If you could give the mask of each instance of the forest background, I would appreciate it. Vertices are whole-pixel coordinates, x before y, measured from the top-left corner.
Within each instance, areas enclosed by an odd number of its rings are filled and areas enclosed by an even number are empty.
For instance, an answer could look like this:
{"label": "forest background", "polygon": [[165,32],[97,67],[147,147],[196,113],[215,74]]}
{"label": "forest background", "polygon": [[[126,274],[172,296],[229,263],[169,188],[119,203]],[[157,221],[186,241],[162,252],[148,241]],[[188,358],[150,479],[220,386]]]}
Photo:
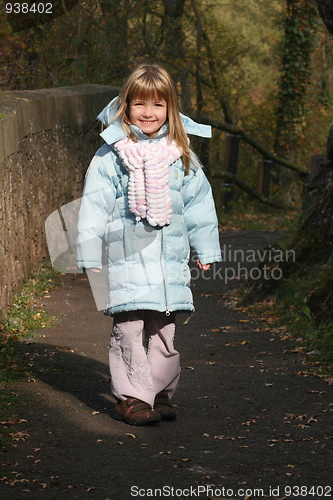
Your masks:
{"label": "forest background", "polygon": [[[35,89],[92,83],[120,86],[131,69],[140,62],[160,62],[170,71],[176,83],[181,104],[185,113],[199,117],[204,116],[229,124],[238,126],[253,136],[269,150],[296,163],[302,171],[309,169],[312,156],[323,151],[331,122],[331,108],[333,104],[333,81],[330,69],[333,59],[333,46],[330,36],[319,17],[315,3],[310,0],[171,0],[80,0],[67,0],[68,12],[50,22],[43,23],[48,17],[40,18],[42,24],[35,23],[36,13],[7,16],[4,0],[0,20],[0,90]],[[293,175],[288,169],[275,167],[272,177],[271,193],[274,198],[299,207],[301,188],[298,176]],[[213,141],[192,141],[207,169],[223,169],[225,154],[225,132],[215,129]],[[240,152],[238,176],[250,185],[256,188],[259,153],[243,142]],[[248,195],[238,190],[235,200],[239,208],[247,202]],[[220,180],[217,184],[217,203],[223,200],[223,184]]]}
{"label": "forest background", "polygon": [[[264,214],[272,229],[282,229],[291,218],[300,222],[300,240],[281,244],[300,249],[307,258],[297,261],[298,269],[285,269],[286,280],[279,284],[283,310],[290,324],[297,324],[303,333],[300,342],[314,346],[313,352],[320,352],[329,369],[333,369],[333,298],[332,294],[333,272],[332,258],[333,240],[325,241],[326,229],[321,232],[321,248],[315,247],[320,238],[309,233],[310,225],[302,232],[305,183],[299,172],[310,172],[312,157],[325,152],[327,139],[332,123],[333,93],[333,42],[319,16],[316,2],[309,0],[106,0],[67,0],[68,12],[63,12],[62,2],[54,1],[56,14],[51,22],[32,11],[21,17],[6,14],[6,1],[0,2],[0,90],[25,90],[94,83],[120,87],[133,67],[142,62],[161,62],[173,76],[184,113],[203,121],[205,117],[225,125],[214,129],[212,141],[192,139],[194,149],[198,153],[211,180],[221,222],[229,223],[234,213],[238,223],[247,218],[254,221],[259,213]],[[254,138],[268,151],[289,161],[294,169],[272,162],[270,199],[295,208],[294,217],[287,211],[272,212],[242,189],[235,190],[233,200],[228,206],[228,219],[225,218],[225,194],[230,188],[225,180],[214,173],[226,170],[226,132],[223,126],[235,127]],[[259,152],[243,140],[239,154],[237,178],[253,189],[257,188]],[[278,296],[275,289],[266,288],[266,295]],[[321,213],[318,206],[313,213]],[[314,226],[322,228],[316,220]]]}

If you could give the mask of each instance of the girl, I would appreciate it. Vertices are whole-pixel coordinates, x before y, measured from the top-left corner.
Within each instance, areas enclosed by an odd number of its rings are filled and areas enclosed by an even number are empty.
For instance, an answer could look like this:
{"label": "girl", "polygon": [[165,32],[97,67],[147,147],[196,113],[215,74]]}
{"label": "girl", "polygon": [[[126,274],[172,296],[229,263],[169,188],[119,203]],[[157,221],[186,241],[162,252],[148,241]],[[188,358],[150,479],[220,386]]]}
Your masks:
{"label": "girl", "polygon": [[101,134],[106,143],[97,152],[87,172],[78,225],[78,266],[98,272],[106,265],[108,294],[106,306],[107,314],[114,317],[109,356],[112,392],[117,400],[115,408],[115,417],[133,425],[153,424],[163,420],[175,420],[176,413],[170,401],[175,391],[180,373],[179,355],[173,345],[176,312],[194,310],[190,285],[190,271],[188,265],[191,246],[197,255],[197,264],[200,270],[209,270],[211,263],[221,260],[216,214],[210,186],[197,159],[190,149],[187,133],[205,137],[211,137],[210,127],[198,124],[180,113],[174,85],[169,75],[161,66],[144,64],[136,68],[127,80],[120,95],[109,104],[97,118],[108,126]]}

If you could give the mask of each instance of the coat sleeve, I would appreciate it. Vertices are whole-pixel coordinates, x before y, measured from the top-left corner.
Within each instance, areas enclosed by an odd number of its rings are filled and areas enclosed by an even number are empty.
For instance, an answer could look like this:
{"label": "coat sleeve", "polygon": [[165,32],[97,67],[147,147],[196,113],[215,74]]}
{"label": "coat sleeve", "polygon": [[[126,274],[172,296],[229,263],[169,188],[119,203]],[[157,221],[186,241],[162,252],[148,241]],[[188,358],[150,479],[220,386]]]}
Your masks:
{"label": "coat sleeve", "polygon": [[184,212],[184,216],[189,238],[189,242],[191,247],[196,253],[202,264],[205,264],[222,261],[220,245],[219,240],[218,223],[212,191],[211,187],[202,169],[199,167],[188,176],[183,187]]}
{"label": "coat sleeve", "polygon": [[110,153],[104,154],[103,147],[96,154],[90,165],[86,175],[82,199],[78,216],[77,237],[77,264],[79,268],[102,268],[102,244],[108,218],[114,209],[116,197],[116,190],[118,181]]}

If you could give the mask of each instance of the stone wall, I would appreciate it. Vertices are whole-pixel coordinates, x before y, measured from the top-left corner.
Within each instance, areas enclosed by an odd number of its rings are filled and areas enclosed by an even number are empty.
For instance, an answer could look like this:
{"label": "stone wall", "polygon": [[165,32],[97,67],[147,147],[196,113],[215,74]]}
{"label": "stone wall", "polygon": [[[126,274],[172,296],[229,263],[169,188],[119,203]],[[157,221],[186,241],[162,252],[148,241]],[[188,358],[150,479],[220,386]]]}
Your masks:
{"label": "stone wall", "polygon": [[50,213],[81,195],[84,175],[92,157],[102,141],[99,135],[99,127],[95,119],[97,115],[103,108],[118,92],[116,88],[99,85],[84,85],[82,86],[32,91],[3,92],[0,96],[0,283],[0,316],[5,314],[13,293],[29,274],[32,268],[40,264],[48,255],[45,234],[45,221]]}

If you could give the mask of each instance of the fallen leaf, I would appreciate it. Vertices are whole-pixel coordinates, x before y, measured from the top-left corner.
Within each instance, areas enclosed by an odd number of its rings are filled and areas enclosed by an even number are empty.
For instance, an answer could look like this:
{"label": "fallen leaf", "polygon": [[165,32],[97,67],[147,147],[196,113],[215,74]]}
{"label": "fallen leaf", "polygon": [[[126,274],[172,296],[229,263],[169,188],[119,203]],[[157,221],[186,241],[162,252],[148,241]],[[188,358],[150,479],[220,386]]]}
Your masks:
{"label": "fallen leaf", "polygon": [[135,434],[129,433],[125,433],[126,435],[133,438],[134,440],[137,436]]}
{"label": "fallen leaf", "polygon": [[15,433],[11,433],[9,434],[15,441],[19,441],[20,440],[25,441],[29,436],[29,434],[25,432],[19,432]]}
{"label": "fallen leaf", "polygon": [[194,370],[194,367],[190,366],[186,366],[185,368],[187,369]]}
{"label": "fallen leaf", "polygon": [[93,415],[99,414],[101,412],[97,411],[93,411],[92,414]]}

